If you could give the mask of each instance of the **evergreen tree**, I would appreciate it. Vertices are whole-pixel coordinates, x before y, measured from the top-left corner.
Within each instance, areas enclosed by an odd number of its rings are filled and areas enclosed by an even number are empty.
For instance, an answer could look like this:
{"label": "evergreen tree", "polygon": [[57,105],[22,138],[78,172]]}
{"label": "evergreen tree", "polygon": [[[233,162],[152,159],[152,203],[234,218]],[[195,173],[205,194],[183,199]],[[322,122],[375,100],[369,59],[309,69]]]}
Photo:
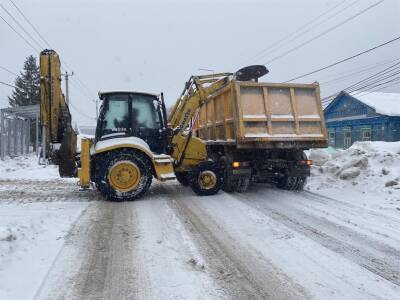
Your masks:
{"label": "evergreen tree", "polygon": [[39,68],[35,57],[31,55],[26,58],[23,69],[20,76],[16,77],[15,84],[16,88],[10,97],[8,97],[10,106],[15,107],[28,105],[39,104],[40,102],[40,77]]}

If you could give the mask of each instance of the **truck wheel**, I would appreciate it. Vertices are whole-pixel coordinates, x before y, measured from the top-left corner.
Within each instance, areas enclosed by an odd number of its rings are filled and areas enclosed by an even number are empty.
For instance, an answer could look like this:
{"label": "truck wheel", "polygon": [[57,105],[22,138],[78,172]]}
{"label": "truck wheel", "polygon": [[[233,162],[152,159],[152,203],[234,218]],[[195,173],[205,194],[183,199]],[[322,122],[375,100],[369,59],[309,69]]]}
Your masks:
{"label": "truck wheel", "polygon": [[99,179],[96,183],[100,192],[102,192],[110,201],[122,201],[126,200],[130,201],[138,198],[145,194],[151,184],[152,180],[151,163],[142,153],[125,150],[123,151],[107,153],[100,162],[99,169]]}
{"label": "truck wheel", "polygon": [[243,193],[247,191],[250,184],[250,177],[242,177],[237,181],[237,185],[235,187],[235,191],[239,193]]}
{"label": "truck wheel", "polygon": [[184,186],[188,186],[189,184],[189,174],[185,172],[176,172],[175,175],[177,180],[180,184]]}
{"label": "truck wheel", "polygon": [[300,191],[303,190],[306,183],[307,179],[306,177],[302,177],[286,176],[282,177],[284,178],[279,179],[277,183],[277,187],[281,189],[296,191]]}
{"label": "truck wheel", "polygon": [[222,190],[228,193],[232,193],[235,191],[235,187],[237,184],[237,180],[233,180],[231,164],[229,160],[226,156],[222,156],[219,161],[220,166],[223,171],[223,181]]}
{"label": "truck wheel", "polygon": [[192,189],[197,195],[202,196],[214,195],[221,189],[223,182],[223,176],[221,171],[214,162],[206,161],[201,163],[197,166],[190,172],[189,179],[189,184]]}

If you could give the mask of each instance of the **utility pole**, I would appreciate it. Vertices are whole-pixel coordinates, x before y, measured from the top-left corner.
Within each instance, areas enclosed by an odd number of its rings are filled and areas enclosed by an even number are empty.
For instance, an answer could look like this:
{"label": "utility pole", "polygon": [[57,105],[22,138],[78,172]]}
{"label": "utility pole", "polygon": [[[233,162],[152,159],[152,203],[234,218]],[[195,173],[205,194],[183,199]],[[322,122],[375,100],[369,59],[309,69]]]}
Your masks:
{"label": "utility pole", "polygon": [[66,71],[63,75],[65,78],[66,94],[66,103],[68,106],[69,102],[69,77],[74,75],[74,72],[69,73]]}
{"label": "utility pole", "polygon": [[100,100],[96,99],[93,99],[95,100],[91,100],[95,103],[96,109],[96,121],[98,118],[98,101]]}

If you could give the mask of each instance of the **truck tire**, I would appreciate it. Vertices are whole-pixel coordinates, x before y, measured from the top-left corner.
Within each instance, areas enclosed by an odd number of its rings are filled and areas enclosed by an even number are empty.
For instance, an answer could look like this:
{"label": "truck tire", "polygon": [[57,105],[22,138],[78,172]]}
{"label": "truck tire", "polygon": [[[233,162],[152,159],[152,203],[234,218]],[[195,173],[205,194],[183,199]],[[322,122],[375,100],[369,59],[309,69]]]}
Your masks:
{"label": "truck tire", "polygon": [[222,156],[219,161],[220,168],[222,169],[223,175],[223,181],[222,190],[228,193],[232,193],[235,191],[235,187],[237,184],[237,180],[234,180],[232,174],[232,169],[230,160],[225,156]]}
{"label": "truck tire", "polygon": [[177,180],[180,184],[184,186],[188,186],[189,184],[189,174],[186,172],[176,172],[175,175]]}
{"label": "truck tire", "polygon": [[250,184],[250,177],[246,176],[248,177],[242,177],[236,181],[235,191],[239,193],[243,193],[247,191]]}
{"label": "truck tire", "polygon": [[207,196],[217,194],[221,188],[223,183],[223,175],[220,168],[214,162],[210,161],[206,161],[201,163],[195,167],[193,169],[189,174],[189,184],[192,189],[197,195],[202,196]]}
{"label": "truck tire", "polygon": [[107,153],[98,163],[99,175],[96,184],[100,192],[106,196],[110,201],[131,201],[144,195],[150,187],[152,180],[152,172],[151,163],[145,155],[136,151],[122,150],[120,151]]}
{"label": "truck tire", "polygon": [[278,188],[287,190],[296,191],[301,191],[303,190],[307,180],[307,177],[297,177],[289,176],[285,176],[278,180],[277,185]]}

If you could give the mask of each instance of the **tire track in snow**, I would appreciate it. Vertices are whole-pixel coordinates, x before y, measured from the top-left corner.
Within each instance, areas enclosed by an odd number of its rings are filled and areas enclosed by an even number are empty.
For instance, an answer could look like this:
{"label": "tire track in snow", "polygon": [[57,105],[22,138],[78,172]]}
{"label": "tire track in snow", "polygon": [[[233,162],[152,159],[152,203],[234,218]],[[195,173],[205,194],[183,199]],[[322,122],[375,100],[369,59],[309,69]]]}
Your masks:
{"label": "tire track in snow", "polygon": [[[283,224],[293,230],[304,235],[336,253],[341,255],[383,278],[399,286],[400,286],[400,249],[396,249],[382,243],[345,227],[295,207],[286,202],[280,196],[275,200],[262,197],[258,194],[253,193],[249,193],[244,195],[236,194],[231,195],[243,203],[261,211],[265,215]],[[280,191],[273,190],[274,196],[279,196]],[[298,197],[303,193],[294,193]],[[325,200],[330,198],[320,197]],[[289,192],[282,191],[284,194]]]}
{"label": "tire track in snow", "polygon": [[[177,213],[192,234],[194,239],[202,250],[205,258],[212,269],[210,271],[214,277],[231,297],[235,299],[306,299],[310,297],[303,288],[293,282],[283,273],[264,258],[260,258],[258,254],[251,251],[247,246],[242,244],[231,236],[220,226],[200,207],[195,202],[205,198],[190,195],[191,191],[183,191],[179,185],[171,186],[167,187],[163,187],[169,196],[170,200],[169,204]],[[178,188],[182,191],[179,193],[175,192]]]}
{"label": "tire track in snow", "polygon": [[70,233],[62,252],[61,252],[39,294],[37,299],[128,299],[139,298],[146,294],[147,288],[143,281],[142,272],[138,272],[142,263],[138,260],[133,264],[135,249],[135,221],[134,210],[132,209],[133,203],[116,203],[100,201],[91,204]]}
{"label": "tire track in snow", "polygon": [[21,203],[44,202],[57,202],[94,201],[103,198],[96,190],[80,190],[79,186],[74,182],[67,180],[15,180],[11,179],[9,180],[0,180],[0,202],[5,203],[14,203],[16,202]]}

